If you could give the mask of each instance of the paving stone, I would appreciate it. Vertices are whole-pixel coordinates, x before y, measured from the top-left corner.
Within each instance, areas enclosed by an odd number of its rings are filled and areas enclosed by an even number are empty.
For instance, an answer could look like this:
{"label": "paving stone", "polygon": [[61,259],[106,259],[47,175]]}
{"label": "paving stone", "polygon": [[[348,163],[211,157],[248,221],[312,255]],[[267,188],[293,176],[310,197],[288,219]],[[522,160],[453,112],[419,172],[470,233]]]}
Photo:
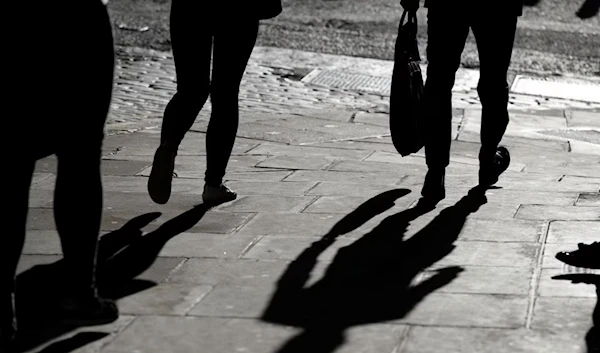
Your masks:
{"label": "paving stone", "polygon": [[[248,259],[273,260],[294,260],[299,255],[315,241],[322,238],[307,236],[302,237],[296,236],[265,236],[242,257]],[[333,259],[337,251],[342,247],[352,244],[355,240],[347,238],[338,238],[334,244],[333,244],[319,257],[320,261],[329,262]]]}
{"label": "paving stone", "polygon": [[562,332],[585,333],[593,326],[592,315],[597,299],[593,298],[567,298],[545,297],[539,297],[536,302],[533,315],[532,328],[536,329],[547,330],[553,332]]}
{"label": "paving stone", "polygon": [[[103,179],[103,187],[104,191],[111,191],[123,193],[131,193],[148,194],[147,188],[148,178],[142,177],[117,177],[105,176]],[[204,183],[196,179],[182,178],[173,178],[172,191],[173,194],[189,192],[198,189],[203,188]]]}
{"label": "paving stone", "polygon": [[299,197],[295,196],[260,195],[252,195],[250,196],[241,196],[236,200],[218,208],[221,211],[244,212],[259,212],[282,213],[298,213],[305,209],[315,198],[314,196]]}
{"label": "paving stone", "polygon": [[58,161],[55,155],[51,155],[47,157],[36,161],[34,172],[37,173],[56,174]]}
{"label": "paving stone", "polygon": [[576,221],[581,220],[600,220],[600,207],[567,206],[529,205],[523,205],[518,211],[515,217],[520,219],[539,220],[572,220]]}
{"label": "paving stone", "polygon": [[473,352],[484,353],[545,353],[568,352],[583,352],[585,344],[582,337],[574,337],[569,333],[520,329],[516,330],[477,328],[427,327],[413,327],[409,333],[401,353],[434,353],[438,352],[457,353]]}
{"label": "paving stone", "polygon": [[302,235],[307,236],[324,235],[328,233],[331,229],[342,217],[338,215],[297,214],[259,214],[248,222],[244,227],[239,230],[238,234],[249,235]]}
{"label": "paving stone", "polygon": [[210,258],[236,258],[240,256],[245,248],[251,244],[254,239],[254,236],[245,236],[235,235],[227,236],[220,234],[186,233],[181,233],[169,240],[161,250],[159,256],[172,257],[186,257],[191,258],[195,257]]}
{"label": "paving stone", "polygon": [[119,300],[118,303],[120,311],[125,314],[144,315],[175,315],[182,316],[187,314],[194,306],[212,290],[211,286],[204,285],[194,286],[178,284],[163,283],[132,295]]}
{"label": "paving stone", "polygon": [[[533,270],[528,268],[500,267],[486,267],[466,266],[456,279],[435,292],[440,293],[484,294],[528,295],[531,279],[533,275]],[[425,280],[432,277],[436,272],[426,271],[415,284],[420,283]]]}
{"label": "paving stone", "polygon": [[421,300],[407,316],[398,322],[409,324],[433,326],[431,325],[452,326],[508,328],[524,327],[528,301],[526,296],[487,295],[475,294],[432,293]]}
{"label": "paving stone", "polygon": [[600,233],[600,222],[596,221],[555,221],[550,223],[548,235],[546,242],[549,243],[577,244],[578,242],[589,243],[597,241]]}
{"label": "paving stone", "polygon": [[543,228],[543,223],[539,222],[512,220],[509,223],[504,220],[487,220],[470,218],[466,220],[461,232],[459,240],[472,241],[507,242],[536,242],[540,239]]}
{"label": "paving stone", "polygon": [[257,167],[264,168],[290,169],[295,170],[318,170],[323,169],[333,163],[334,159],[319,157],[310,157],[288,156],[276,156],[268,159],[258,164]]}
{"label": "paving stone", "polygon": [[569,273],[561,269],[542,269],[539,285],[539,295],[543,297],[575,297],[596,298],[597,296],[595,286],[583,283],[573,283],[568,280],[553,279],[552,277]]}
{"label": "paving stone", "polygon": [[[184,318],[174,317],[150,317],[139,317],[126,331],[104,349],[104,353],[114,353],[138,351],[149,352],[187,352],[196,351],[200,346],[207,352],[239,352],[254,353],[275,352],[286,342],[296,336],[301,331],[293,328],[268,324],[256,320],[242,319],[188,317]],[[398,344],[398,338],[403,336],[406,327],[398,325],[373,325],[349,329],[342,347],[335,352],[344,353],[391,353]]]}
{"label": "paving stone", "polygon": [[[304,210],[301,212],[306,213],[337,214],[347,214],[355,210],[360,205],[369,200],[369,197],[334,196],[321,196],[317,200]],[[403,209],[407,208],[417,200],[418,196],[415,193],[395,200],[395,204],[394,208],[399,209]]]}
{"label": "paving stone", "polygon": [[[600,169],[593,167],[589,166],[581,167],[576,167],[564,165],[554,166],[549,161],[538,162],[538,165],[534,165],[528,164],[524,171],[528,173],[550,173],[554,175],[565,175],[565,177],[572,177],[570,176],[583,177],[594,178],[600,173]],[[556,164],[560,163],[565,164],[563,157],[555,161]],[[589,182],[593,182],[590,179]]]}
{"label": "paving stone", "polygon": [[407,174],[412,174],[425,175],[427,168],[425,165],[418,165],[410,164],[402,165],[380,162],[354,161],[344,160],[346,161],[341,161],[333,165],[329,170],[335,171],[354,172],[389,172],[396,173],[400,176]]}
{"label": "paving stone", "polygon": [[290,171],[284,170],[277,170],[261,169],[257,168],[246,172],[242,171],[236,171],[228,172],[225,176],[225,181],[242,181],[265,182],[270,182],[281,181],[294,172]]}
{"label": "paving stone", "polygon": [[529,269],[533,265],[533,261],[536,257],[539,245],[532,243],[504,243],[490,242],[468,241],[455,241],[456,248],[438,263],[441,266],[489,266],[493,267],[497,266],[514,267]]}
{"label": "paving stone", "polygon": [[580,195],[575,205],[580,206],[594,206],[599,207],[600,205],[600,193],[583,193],[585,194],[580,194]]}
{"label": "paving stone", "polygon": [[383,143],[383,141],[380,143],[374,142],[368,139],[358,139],[354,140],[346,140],[326,142],[321,143],[311,144],[311,146],[324,148],[335,149],[359,150],[368,151],[381,151],[393,153],[397,153],[395,147],[391,143]]}
{"label": "paving stone", "polygon": [[102,160],[101,164],[102,168],[102,175],[119,176],[134,176],[145,168],[152,164],[151,163],[136,161],[112,160]]}
{"label": "paving stone", "polygon": [[27,230],[53,230],[56,228],[55,226],[53,210],[48,208],[30,208],[28,214]]}
{"label": "paving stone", "polygon": [[390,118],[389,114],[375,113],[358,112],[354,117],[353,121],[357,123],[376,125],[385,127],[389,127],[390,122]]}
{"label": "paving stone", "polygon": [[54,190],[48,189],[43,189],[31,188],[29,195],[29,207],[39,208],[48,207],[52,204],[54,197]]}
{"label": "paving stone", "polygon": [[566,113],[567,123],[568,127],[573,128],[591,127],[596,128],[600,128],[600,114],[596,112],[587,111],[571,110],[567,110]]}
{"label": "paving stone", "polygon": [[170,275],[168,282],[181,283],[206,284],[210,285],[225,284],[232,284],[246,286],[268,286],[274,284],[289,265],[290,261],[286,260],[229,259],[225,258],[213,259],[209,258],[192,258]]}
{"label": "paving stone", "polygon": [[315,171],[299,170],[296,171],[285,179],[287,181],[312,181],[331,182],[354,183],[377,185],[394,185],[398,183],[403,176],[395,172],[379,172],[375,171],[367,172],[354,172],[334,171],[330,170],[324,171]]}
{"label": "paving stone", "polygon": [[310,146],[294,146],[266,143],[264,143],[259,146],[251,150],[249,154],[256,155],[283,156],[296,157],[311,157],[332,158],[341,159],[362,160],[368,156],[372,152],[358,149],[339,149],[325,148]]}
{"label": "paving stone", "polygon": [[517,178],[512,175],[511,176],[505,175],[501,176],[497,186],[501,186],[502,188],[515,190],[534,191],[557,192],[596,192],[600,184],[592,182],[580,181],[574,181],[566,179],[559,181],[560,177],[553,181],[547,180],[555,176],[544,177],[542,180],[539,175],[534,176],[530,174],[527,174]]}
{"label": "paving stone", "polygon": [[268,195],[291,196],[302,196],[317,183],[313,181],[286,181],[281,182],[259,181],[232,181],[227,184],[240,195]]}
{"label": "paving stone", "polygon": [[[515,147],[530,148],[540,148],[548,150],[561,151],[569,152],[569,143],[562,141],[555,141],[539,137],[533,138],[524,138],[516,136],[505,135],[500,143],[510,149],[509,150]],[[479,133],[474,133],[463,131],[461,131],[457,140],[465,142],[480,143],[480,137]]]}
{"label": "paving stone", "polygon": [[399,188],[395,185],[391,184],[387,185],[366,184],[352,183],[330,182],[321,182],[309,191],[306,195],[333,196],[341,196],[364,197],[373,197],[383,192]]}
{"label": "paving stone", "polygon": [[237,285],[224,284],[218,285],[189,312],[188,315],[195,316],[229,317],[236,318],[259,318],[267,307],[274,290],[273,286],[269,285],[265,286],[243,286]]}
{"label": "paving stone", "polygon": [[[174,172],[181,178],[204,178],[204,175],[206,167],[206,163],[205,158],[196,156],[177,156]],[[245,155],[243,156],[231,156],[228,163],[227,170],[230,171],[248,171],[266,158],[262,156],[257,156]],[[151,167],[148,167],[136,175],[141,176],[149,176],[151,171]]]}

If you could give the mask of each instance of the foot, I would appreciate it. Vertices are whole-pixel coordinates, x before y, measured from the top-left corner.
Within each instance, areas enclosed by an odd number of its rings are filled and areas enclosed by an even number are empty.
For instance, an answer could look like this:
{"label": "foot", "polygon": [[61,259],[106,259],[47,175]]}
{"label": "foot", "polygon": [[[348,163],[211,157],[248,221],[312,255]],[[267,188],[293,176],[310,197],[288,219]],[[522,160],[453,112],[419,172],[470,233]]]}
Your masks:
{"label": "foot", "polygon": [[223,184],[217,187],[205,184],[203,193],[202,197],[205,204],[216,205],[235,200],[237,198],[237,194],[229,188]]}
{"label": "foot", "polygon": [[479,180],[479,186],[487,188],[495,184],[498,180],[500,175],[509,167],[511,158],[508,149],[500,145],[497,149],[492,161],[489,163],[484,161],[480,161]]}
{"label": "foot", "polygon": [[101,325],[111,323],[118,319],[119,313],[118,309],[114,301],[96,296],[89,296],[85,297],[71,297],[63,298],[59,305],[60,316],[63,322],[79,326]]}
{"label": "foot", "polygon": [[440,201],[445,198],[445,171],[442,167],[442,169],[429,169],[425,178],[424,184],[423,188],[421,192],[422,197],[422,203],[427,204],[436,205]]}
{"label": "foot", "polygon": [[160,146],[155,153],[151,173],[148,182],[148,191],[150,196],[153,201],[159,204],[166,204],[170,198],[172,181],[174,173],[174,168],[176,153],[177,152],[176,148],[165,146]]}
{"label": "foot", "polygon": [[589,244],[578,243],[578,249],[571,252],[560,252],[556,254],[556,258],[561,261],[570,266],[586,268],[593,269],[600,269],[600,242],[593,242],[595,243]]}

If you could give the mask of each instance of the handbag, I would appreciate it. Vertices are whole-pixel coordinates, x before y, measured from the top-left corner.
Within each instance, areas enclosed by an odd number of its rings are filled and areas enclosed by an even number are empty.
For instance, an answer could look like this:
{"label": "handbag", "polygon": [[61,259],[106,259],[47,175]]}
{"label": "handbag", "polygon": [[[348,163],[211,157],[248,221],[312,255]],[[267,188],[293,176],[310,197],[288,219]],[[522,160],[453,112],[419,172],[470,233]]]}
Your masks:
{"label": "handbag", "polygon": [[419,151],[424,146],[423,129],[423,115],[422,110],[424,91],[424,87],[421,69],[419,63],[421,59],[419,54],[417,38],[418,26],[417,22],[416,11],[410,11],[404,10],[399,25],[397,38],[396,38],[390,100],[390,129],[393,145],[403,157]]}

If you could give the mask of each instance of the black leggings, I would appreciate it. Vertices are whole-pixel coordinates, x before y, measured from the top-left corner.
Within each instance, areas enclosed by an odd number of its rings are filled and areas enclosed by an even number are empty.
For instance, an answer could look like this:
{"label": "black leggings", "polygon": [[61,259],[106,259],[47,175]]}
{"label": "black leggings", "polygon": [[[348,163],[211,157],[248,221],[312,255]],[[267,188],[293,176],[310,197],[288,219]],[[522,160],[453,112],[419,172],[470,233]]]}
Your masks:
{"label": "black leggings", "polygon": [[[55,12],[36,12],[42,22],[31,22],[40,29],[29,31],[35,39],[24,33],[19,40],[23,43],[45,43],[56,48],[54,52],[37,47],[23,48],[23,58],[13,70],[17,74],[8,81],[17,88],[12,99],[15,106],[28,108],[27,115],[18,116],[17,130],[9,130],[26,147],[10,152],[5,179],[5,210],[2,223],[6,225],[0,240],[0,309],[6,310],[6,298],[15,292],[15,274],[25,240],[29,193],[36,160],[47,155],[56,154],[58,161],[54,200],[54,214],[57,231],[60,237],[66,266],[67,291],[72,295],[84,295],[95,294],[95,264],[103,201],[100,165],[104,126],[111,100],[113,80],[114,60],[112,29],[106,8],[99,0],[72,3],[71,11],[62,12],[57,3],[52,5]],[[60,26],[67,23],[83,30],[83,40],[72,38]],[[76,13],[76,17],[66,19],[65,13]],[[3,321],[12,314],[0,312]],[[38,62],[40,53],[45,56],[42,63]],[[27,87],[36,87],[26,91]]]}
{"label": "black leggings", "polygon": [[[256,41],[259,23],[257,19],[228,19],[224,21],[215,17],[200,1],[173,0],[170,24],[172,45],[177,77],[177,92],[167,105],[163,118],[161,140],[162,145],[178,146],[186,133],[191,127],[210,94],[212,106],[212,111],[206,137],[207,168],[204,181],[210,185],[217,186],[221,184],[235,140],[239,121],[238,102],[239,87],[250,56]],[[212,78],[211,75],[211,53],[212,55]]]}

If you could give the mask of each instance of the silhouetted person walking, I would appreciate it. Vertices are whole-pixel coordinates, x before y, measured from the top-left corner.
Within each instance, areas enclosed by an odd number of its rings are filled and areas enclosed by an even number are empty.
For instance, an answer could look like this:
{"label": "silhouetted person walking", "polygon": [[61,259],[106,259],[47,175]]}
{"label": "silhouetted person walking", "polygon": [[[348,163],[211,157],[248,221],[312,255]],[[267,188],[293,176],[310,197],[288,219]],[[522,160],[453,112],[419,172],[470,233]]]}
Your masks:
{"label": "silhouetted person walking", "polygon": [[[482,104],[482,111],[479,186],[488,187],[496,183],[500,174],[506,170],[510,162],[510,156],[507,149],[499,146],[509,121],[507,106],[509,98],[509,86],[507,82],[507,73],[511,58],[518,17],[522,14],[522,0],[511,0],[490,2],[473,0],[426,0],[425,5],[428,9],[427,78],[425,88],[424,108],[428,127],[425,150],[428,171],[422,192],[424,198],[435,203],[445,197],[445,169],[449,163],[451,136],[452,102],[452,90],[455,80],[455,74],[461,64],[461,56],[470,28],[473,32],[477,43],[480,62],[480,77],[477,90]],[[408,10],[416,10],[419,5],[418,0],[402,0],[402,5]]]}
{"label": "silhouetted person walking", "polygon": [[[95,282],[95,265],[103,199],[100,166],[104,124],[109,108],[112,93],[114,57],[111,25],[106,8],[100,0],[66,0],[59,2],[37,2],[32,6],[27,2],[19,2],[19,12],[27,15],[27,30],[16,33],[10,46],[19,56],[7,72],[10,91],[8,101],[19,113],[10,117],[7,130],[20,148],[9,150],[3,149],[8,159],[3,179],[6,199],[2,222],[5,229],[0,239],[0,350],[4,349],[16,332],[15,302],[15,273],[24,244],[29,204],[29,190],[37,159],[56,153],[58,161],[54,200],[54,217],[64,256],[66,276],[56,281],[65,285],[60,288],[61,298],[52,312],[65,321],[77,325],[100,324],[113,321],[119,316],[115,303],[98,297]],[[43,301],[45,293],[37,293]]]}
{"label": "silhouetted person walking", "polygon": [[[223,184],[223,179],[235,140],[239,121],[238,96],[240,83],[257,38],[259,24],[259,20],[275,17],[281,12],[281,0],[241,1],[230,2],[222,1],[199,1],[173,0],[170,21],[171,38],[177,78],[177,91],[165,109],[162,126],[161,143],[155,154],[151,173],[148,183],[148,190],[151,197],[156,203],[164,204],[169,200],[175,160],[179,144],[193,124],[209,95],[211,96],[212,110],[206,136],[206,150],[207,158],[203,199],[205,203],[219,203],[235,200],[237,194]],[[211,53],[212,55],[212,75],[211,72]]]}

